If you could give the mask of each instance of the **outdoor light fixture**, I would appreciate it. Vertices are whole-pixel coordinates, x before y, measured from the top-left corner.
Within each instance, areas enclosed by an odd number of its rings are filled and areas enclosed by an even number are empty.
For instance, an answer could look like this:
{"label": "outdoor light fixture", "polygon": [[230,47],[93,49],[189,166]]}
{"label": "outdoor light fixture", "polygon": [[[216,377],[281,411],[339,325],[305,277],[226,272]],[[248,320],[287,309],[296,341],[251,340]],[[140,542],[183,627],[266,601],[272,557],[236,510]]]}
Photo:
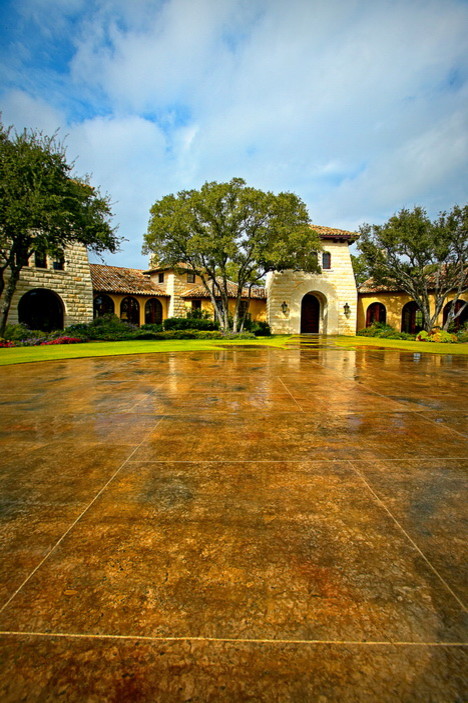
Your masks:
{"label": "outdoor light fixture", "polygon": [[287,315],[288,311],[288,305],[286,301],[283,301],[282,305],[281,303],[281,308],[284,315]]}
{"label": "outdoor light fixture", "polygon": [[344,313],[347,318],[349,318],[351,311],[351,309],[348,303],[346,302],[343,307]]}

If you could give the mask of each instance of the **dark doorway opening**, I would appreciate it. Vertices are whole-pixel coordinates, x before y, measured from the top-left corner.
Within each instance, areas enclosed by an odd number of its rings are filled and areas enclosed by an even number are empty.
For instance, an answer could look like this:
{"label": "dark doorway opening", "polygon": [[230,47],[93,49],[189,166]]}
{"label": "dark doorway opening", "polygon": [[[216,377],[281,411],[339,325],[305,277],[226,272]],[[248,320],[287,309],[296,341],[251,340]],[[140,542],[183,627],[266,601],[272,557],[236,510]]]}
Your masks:
{"label": "dark doorway opening", "polygon": [[[458,299],[455,304],[455,314],[459,312],[463,308],[462,312],[453,320],[452,325],[453,329],[457,331],[464,327],[464,326],[468,321],[468,305],[465,306],[465,300]],[[451,301],[445,305],[443,311],[443,326],[447,322],[447,318],[452,307],[454,301]]]}
{"label": "dark doorway opening", "polygon": [[147,301],[145,305],[145,324],[161,324],[162,320],[163,313],[162,306],[161,302],[157,299],[154,298]]}
{"label": "dark doorway opening", "polygon": [[380,303],[376,302],[371,304],[367,309],[366,320],[366,327],[370,327],[372,324],[377,323],[386,324],[386,309],[384,305]]}
{"label": "dark doorway opening", "polygon": [[403,306],[402,313],[402,320],[401,331],[411,334],[416,334],[423,329],[423,318],[422,313],[415,301],[410,301]]}
{"label": "dark doorway opening", "polygon": [[301,333],[319,333],[320,315],[320,303],[317,297],[310,293],[303,297],[301,307]]}
{"label": "dark doorway opening", "polygon": [[64,325],[64,317],[63,304],[59,296],[51,290],[45,289],[34,289],[23,295],[18,304],[18,316],[19,322],[26,325],[31,329],[40,330],[46,332],[63,329]]}
{"label": "dark doorway opening", "polygon": [[139,303],[133,296],[129,296],[124,298],[121,302],[120,310],[121,312],[120,316],[122,320],[138,326],[140,321],[140,308]]}

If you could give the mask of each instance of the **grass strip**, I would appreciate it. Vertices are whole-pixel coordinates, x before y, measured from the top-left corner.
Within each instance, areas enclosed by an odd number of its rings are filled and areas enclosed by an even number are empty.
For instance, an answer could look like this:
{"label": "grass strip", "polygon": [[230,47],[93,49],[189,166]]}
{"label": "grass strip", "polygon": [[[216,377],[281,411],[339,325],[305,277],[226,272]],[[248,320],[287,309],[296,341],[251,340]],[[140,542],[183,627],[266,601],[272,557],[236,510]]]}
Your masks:
{"label": "grass strip", "polygon": [[468,343],[457,343],[453,344],[430,342],[422,342],[371,337],[355,336],[342,336],[330,338],[336,345],[350,349],[354,349],[358,347],[367,347],[403,350],[411,352],[434,353],[446,355],[468,355]]}
{"label": "grass strip", "polygon": [[289,337],[285,335],[267,337],[260,337],[253,340],[246,339],[232,340],[211,340],[207,339],[191,340],[139,340],[104,342],[88,342],[78,344],[4,348],[0,349],[0,366],[41,361],[52,361],[65,359],[155,353],[201,351],[211,351],[228,346],[276,347],[283,348]]}

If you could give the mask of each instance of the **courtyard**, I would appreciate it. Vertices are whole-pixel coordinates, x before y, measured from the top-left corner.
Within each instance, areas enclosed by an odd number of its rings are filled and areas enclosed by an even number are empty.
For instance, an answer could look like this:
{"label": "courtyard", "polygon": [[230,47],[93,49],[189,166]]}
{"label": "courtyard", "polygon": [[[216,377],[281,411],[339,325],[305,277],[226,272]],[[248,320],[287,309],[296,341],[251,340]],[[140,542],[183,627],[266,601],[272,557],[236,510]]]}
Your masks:
{"label": "courtyard", "polygon": [[237,347],[199,352],[148,354],[26,363],[1,368],[0,695],[1,701],[136,701],[402,702],[460,703],[468,698],[466,675],[466,505],[468,358],[377,348],[345,349],[319,337],[293,340],[287,348]]}

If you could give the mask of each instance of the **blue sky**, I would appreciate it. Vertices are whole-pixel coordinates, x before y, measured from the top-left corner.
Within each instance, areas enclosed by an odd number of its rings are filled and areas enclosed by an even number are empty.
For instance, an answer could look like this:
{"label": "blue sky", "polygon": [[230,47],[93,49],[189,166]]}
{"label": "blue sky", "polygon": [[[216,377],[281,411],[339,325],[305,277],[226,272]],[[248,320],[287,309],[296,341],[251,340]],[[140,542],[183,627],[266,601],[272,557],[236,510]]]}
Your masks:
{"label": "blue sky", "polygon": [[225,181],[242,176],[251,186],[276,191],[294,191],[306,202],[313,222],[354,230],[363,222],[380,223],[403,206],[424,205],[431,215],[466,201],[468,142],[467,125],[468,3],[459,0],[176,0],[3,0],[0,4],[1,109],[4,123],[52,132],[59,128],[79,174],[91,174],[92,183],[111,195],[120,236],[127,238],[119,254],[104,257],[108,264],[145,268],[147,259],[140,254],[151,204],[169,192],[200,187],[205,181]]}

